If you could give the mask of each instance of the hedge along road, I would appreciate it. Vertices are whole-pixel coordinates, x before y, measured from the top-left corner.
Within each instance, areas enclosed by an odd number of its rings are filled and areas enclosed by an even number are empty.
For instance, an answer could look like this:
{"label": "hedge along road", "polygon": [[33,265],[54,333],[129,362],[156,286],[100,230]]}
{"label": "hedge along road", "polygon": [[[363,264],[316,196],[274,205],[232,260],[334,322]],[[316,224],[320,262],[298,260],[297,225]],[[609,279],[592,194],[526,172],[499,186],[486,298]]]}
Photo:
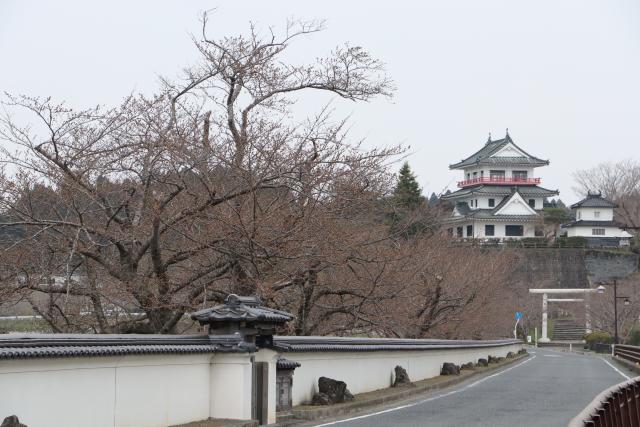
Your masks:
{"label": "hedge along road", "polygon": [[381,426],[489,426],[493,427],[512,426],[564,426],[590,402],[601,391],[634,375],[629,371],[612,364],[604,357],[539,349],[533,349],[530,357],[503,370],[479,379],[473,379],[452,388],[424,395],[418,400],[382,408],[374,412],[309,425],[347,427]]}

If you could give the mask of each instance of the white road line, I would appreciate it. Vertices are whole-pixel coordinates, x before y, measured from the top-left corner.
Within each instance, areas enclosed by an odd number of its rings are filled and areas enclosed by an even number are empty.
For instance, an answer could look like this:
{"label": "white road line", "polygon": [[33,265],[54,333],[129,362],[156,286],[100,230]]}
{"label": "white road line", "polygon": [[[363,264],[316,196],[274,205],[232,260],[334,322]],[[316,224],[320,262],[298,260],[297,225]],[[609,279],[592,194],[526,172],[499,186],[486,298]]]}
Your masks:
{"label": "white road line", "polygon": [[560,358],[564,356],[559,355],[550,355],[546,354],[542,356],[547,357]]}
{"label": "white road line", "polygon": [[528,359],[509,368],[483,378],[456,390],[453,390],[449,392],[424,399],[416,402],[372,413],[336,421],[316,425],[316,427],[321,427],[328,426],[375,416],[411,407],[449,396],[469,389],[489,379],[503,374],[509,371],[525,364],[533,360],[537,356],[533,356]]}
{"label": "white road line", "polygon": [[600,358],[608,365],[627,380],[632,379],[621,371],[604,358]]}

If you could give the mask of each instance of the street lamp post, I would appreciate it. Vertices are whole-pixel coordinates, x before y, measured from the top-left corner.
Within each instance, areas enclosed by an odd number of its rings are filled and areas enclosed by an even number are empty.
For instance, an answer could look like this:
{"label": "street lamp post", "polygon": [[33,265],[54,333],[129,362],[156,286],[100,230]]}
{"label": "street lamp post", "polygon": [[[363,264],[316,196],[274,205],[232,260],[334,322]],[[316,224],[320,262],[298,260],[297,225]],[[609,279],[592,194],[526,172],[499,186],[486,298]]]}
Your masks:
{"label": "street lamp post", "polygon": [[[618,299],[623,299],[626,306],[630,305],[630,301],[628,297],[620,296],[617,295],[617,279],[613,279],[614,301],[614,344],[619,344],[618,320],[618,314],[617,303]],[[611,283],[602,283],[607,285],[611,285]]]}

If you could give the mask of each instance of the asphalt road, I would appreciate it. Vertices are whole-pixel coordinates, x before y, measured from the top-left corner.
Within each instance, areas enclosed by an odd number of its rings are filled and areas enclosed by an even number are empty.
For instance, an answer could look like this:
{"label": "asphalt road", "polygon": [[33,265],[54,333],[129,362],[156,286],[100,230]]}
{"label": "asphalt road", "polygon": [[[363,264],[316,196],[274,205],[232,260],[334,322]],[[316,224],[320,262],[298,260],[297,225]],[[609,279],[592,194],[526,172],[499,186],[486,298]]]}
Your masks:
{"label": "asphalt road", "polygon": [[391,406],[377,409],[374,413],[355,416],[339,420],[325,421],[317,425],[347,427],[405,426],[459,427],[464,426],[489,426],[494,427],[511,426],[539,426],[543,427],[564,426],[577,414],[599,393],[606,388],[627,379],[624,375],[630,376],[634,374],[598,356],[534,349],[530,357],[503,370],[481,378],[474,378],[457,386],[422,396],[417,400],[397,403]]}

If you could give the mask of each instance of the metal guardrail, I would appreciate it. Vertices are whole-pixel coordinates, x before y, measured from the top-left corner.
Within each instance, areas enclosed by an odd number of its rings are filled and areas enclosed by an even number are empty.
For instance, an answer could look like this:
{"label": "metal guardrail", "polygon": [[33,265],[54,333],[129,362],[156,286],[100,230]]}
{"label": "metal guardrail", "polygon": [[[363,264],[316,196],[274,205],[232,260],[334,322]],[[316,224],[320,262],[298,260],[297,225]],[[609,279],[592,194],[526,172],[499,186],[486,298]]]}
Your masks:
{"label": "metal guardrail", "polygon": [[627,345],[614,345],[613,355],[632,362],[634,363],[640,363],[640,347]]}
{"label": "metal guardrail", "polygon": [[632,379],[609,388],[601,393],[577,416],[570,421],[567,427],[615,427],[619,426],[623,427],[640,426],[640,376]]}

